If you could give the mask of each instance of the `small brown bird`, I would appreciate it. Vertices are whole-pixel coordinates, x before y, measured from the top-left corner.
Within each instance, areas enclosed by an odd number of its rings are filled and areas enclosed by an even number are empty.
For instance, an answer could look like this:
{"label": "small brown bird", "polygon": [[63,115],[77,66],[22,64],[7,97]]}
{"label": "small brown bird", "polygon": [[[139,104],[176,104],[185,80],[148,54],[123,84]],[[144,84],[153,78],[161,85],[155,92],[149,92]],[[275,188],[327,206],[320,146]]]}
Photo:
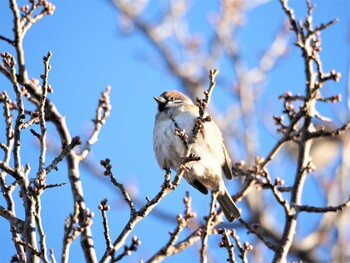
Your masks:
{"label": "small brown bird", "polygon": [[[224,184],[223,173],[226,178],[231,180],[233,178],[232,169],[232,164],[224,145],[222,136],[220,130],[212,119],[211,121],[203,123],[203,129],[200,130],[197,140],[193,146],[191,151],[201,160],[190,162],[184,176],[187,182],[204,194],[208,194],[208,189],[214,192],[218,192],[218,201],[227,219],[231,222],[240,217],[240,212],[233,201]],[[199,116],[199,107],[193,104],[192,100],[185,95],[177,91],[167,91],[158,96],[154,97],[158,104],[158,111],[156,115],[154,131],[153,135],[154,151],[159,165],[162,169],[167,170],[171,168],[177,171],[181,165],[186,153],[186,147],[180,137],[174,134],[175,129],[184,129],[190,141],[194,135],[192,131]]]}

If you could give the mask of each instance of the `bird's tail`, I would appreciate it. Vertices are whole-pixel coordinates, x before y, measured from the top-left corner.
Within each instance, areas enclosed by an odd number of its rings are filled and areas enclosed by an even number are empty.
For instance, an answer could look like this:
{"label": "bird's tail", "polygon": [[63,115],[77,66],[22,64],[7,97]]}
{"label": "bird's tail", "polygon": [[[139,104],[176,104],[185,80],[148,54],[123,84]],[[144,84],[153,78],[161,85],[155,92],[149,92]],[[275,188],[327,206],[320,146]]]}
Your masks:
{"label": "bird's tail", "polygon": [[229,194],[226,189],[225,192],[223,195],[219,195],[217,199],[223,211],[225,216],[229,222],[233,222],[235,220],[240,218],[241,216],[241,214],[236,205]]}

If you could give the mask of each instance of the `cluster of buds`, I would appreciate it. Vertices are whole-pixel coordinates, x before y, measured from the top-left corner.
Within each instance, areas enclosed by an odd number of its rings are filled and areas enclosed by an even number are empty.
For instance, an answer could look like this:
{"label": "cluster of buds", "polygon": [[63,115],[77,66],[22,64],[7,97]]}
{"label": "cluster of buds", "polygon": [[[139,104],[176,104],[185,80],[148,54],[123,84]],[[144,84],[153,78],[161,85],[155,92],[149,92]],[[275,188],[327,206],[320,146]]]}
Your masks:
{"label": "cluster of buds", "polygon": [[287,127],[284,123],[283,120],[284,122],[284,116],[282,115],[283,116],[278,116],[274,115],[273,118],[276,126],[278,126],[277,131],[278,132],[283,133],[283,134],[287,132]]}
{"label": "cluster of buds", "polygon": [[190,153],[190,155],[188,157],[184,158],[184,163],[195,161],[199,161],[201,158],[195,154],[194,153]]}
{"label": "cluster of buds", "polygon": [[341,94],[339,94],[326,98],[319,99],[325,102],[329,102],[334,103],[340,102],[342,99],[342,98]]}
{"label": "cluster of buds", "polygon": [[312,54],[311,54],[313,57],[317,55],[321,50],[321,34],[319,30],[318,32],[316,32],[313,36],[312,40],[311,41]]}
{"label": "cluster of buds", "polygon": [[[201,99],[197,97],[196,98],[196,105],[201,108],[204,109],[206,109],[208,105],[206,100],[205,99]],[[206,94],[209,92],[207,90],[203,92]]]}
{"label": "cluster of buds", "polygon": [[68,234],[69,238],[74,239],[88,226],[92,225],[93,222],[92,219],[94,216],[94,212],[91,212],[88,207],[85,211],[85,219],[83,223],[81,224],[79,224],[78,214],[73,215],[72,213],[66,218],[65,223],[65,231],[66,231],[70,232]]}
{"label": "cluster of buds", "polygon": [[94,212],[90,211],[89,207],[88,209],[87,207],[85,210],[85,219],[82,226],[84,227],[91,226],[93,222],[92,219],[93,217],[94,219],[94,214],[95,216]]}
{"label": "cluster of buds", "polygon": [[258,165],[252,165],[247,168],[247,172],[250,174],[257,174],[259,170],[258,167]]}
{"label": "cluster of buds", "polygon": [[244,249],[245,251],[249,251],[253,250],[253,246],[246,241],[244,243]]}
{"label": "cluster of buds", "polygon": [[184,129],[180,130],[179,128],[175,128],[174,135],[178,136],[178,137],[183,141],[184,145],[188,145],[188,135],[187,135],[185,130]]}
{"label": "cluster of buds", "polygon": [[220,229],[219,228],[218,233],[222,235],[221,242],[219,243],[219,247],[233,248],[233,245],[230,240],[229,237],[230,236],[235,240],[235,244],[236,242],[238,248],[241,252],[243,254],[249,251],[253,250],[253,246],[246,241],[243,244],[243,246],[241,245],[239,236],[237,235],[235,230],[234,229],[230,230],[224,229]]}
{"label": "cluster of buds", "polygon": [[54,90],[53,89],[51,85],[49,84],[48,83],[47,90],[49,93],[53,93]]}
{"label": "cluster of buds", "polygon": [[[186,209],[185,212],[185,216],[179,213],[177,216],[178,225],[182,227],[186,227],[188,222],[191,218],[195,218],[197,215],[196,213]],[[174,234],[173,232],[169,232],[169,233],[172,237]]]}
{"label": "cluster of buds", "polygon": [[193,129],[194,140],[196,140],[198,137],[199,132],[203,133],[204,131],[204,123],[212,121],[212,117],[208,115],[207,116],[203,118],[201,117],[197,117],[197,119]]}
{"label": "cluster of buds", "polygon": [[217,230],[218,234],[222,235],[221,240],[218,245],[221,248],[227,247],[226,248],[234,247],[232,243],[230,242],[229,237],[235,231],[234,229],[230,230],[224,229],[225,228],[221,228]]}
{"label": "cluster of buds", "polygon": [[307,164],[306,169],[307,173],[310,173],[316,170],[316,168],[315,164],[311,161],[310,160]]}
{"label": "cluster of buds", "polygon": [[41,6],[43,6],[45,11],[48,15],[53,15],[54,12],[56,8],[55,5],[54,5],[50,2],[46,0],[39,0],[38,4]]}
{"label": "cluster of buds", "polygon": [[12,110],[16,108],[16,106],[15,102],[12,101],[8,96],[7,91],[2,91],[4,92],[0,93],[0,102],[3,102],[7,104],[9,108],[9,110]]}
{"label": "cluster of buds", "polygon": [[[39,190],[43,188],[44,186],[41,181],[38,178],[30,180],[30,182],[27,188],[27,195],[29,196],[33,196],[39,193]],[[23,194],[20,190],[20,197],[23,197]]]}
{"label": "cluster of buds", "polygon": [[27,90],[25,86],[22,86],[21,88],[21,92],[23,96],[25,96],[28,100],[31,96],[31,95],[28,90]]}
{"label": "cluster of buds", "polygon": [[283,114],[282,116],[278,116],[274,115],[273,118],[275,122],[275,125],[281,126],[285,126],[283,122],[284,118]]}
{"label": "cluster of buds", "polygon": [[278,177],[276,177],[274,182],[274,186],[279,186],[284,185],[285,181],[282,179]]}
{"label": "cluster of buds", "polygon": [[244,160],[240,160],[240,161],[235,163],[235,167],[240,170],[244,168],[245,164],[245,161]]}
{"label": "cluster of buds", "polygon": [[[41,189],[45,189],[47,187],[46,180],[46,171],[45,169],[41,169],[38,173],[37,176],[37,178],[33,179],[31,179],[29,184],[27,188],[27,194],[28,196],[32,196],[38,194]],[[22,199],[23,196],[23,192],[21,191],[20,190],[19,194]]]}
{"label": "cluster of buds", "polygon": [[70,214],[66,219],[65,222],[65,229],[69,231],[70,231],[69,236],[70,238],[75,239],[77,235],[83,231],[86,227],[92,225],[93,222],[92,219],[94,216],[94,212],[92,212],[88,209],[90,208],[86,208],[85,213],[85,219],[83,223],[81,224],[79,224],[79,220],[77,215]]}
{"label": "cluster of buds", "polygon": [[101,160],[100,163],[105,169],[104,174],[106,176],[112,175],[111,174],[112,165],[110,163],[110,159],[108,158],[104,159],[106,160]]}
{"label": "cluster of buds", "polygon": [[280,99],[284,99],[284,109],[283,113],[285,113],[291,118],[295,115],[295,111],[293,103],[293,101],[298,100],[302,100],[306,99],[302,96],[300,95],[293,95],[292,92],[288,91],[278,97]]}
{"label": "cluster of buds", "polygon": [[132,239],[132,244],[129,246],[125,245],[124,248],[124,255],[126,255],[130,256],[132,252],[133,251],[137,251],[138,247],[139,246],[141,245],[141,241],[139,240],[137,236],[133,236]]}
{"label": "cluster of buds", "polygon": [[65,228],[66,230],[70,229],[71,230],[70,237],[71,237],[75,236],[78,231],[81,230],[80,226],[78,225],[79,221],[76,215],[75,217],[71,212],[67,218],[66,216],[65,223]]}
{"label": "cluster of buds", "polygon": [[260,223],[254,223],[250,224],[250,227],[248,233],[256,233],[257,230],[261,227]]}
{"label": "cluster of buds", "polygon": [[246,172],[244,168],[245,168],[245,162],[246,161],[242,160],[241,161],[234,163],[233,168],[232,166],[233,176],[237,177],[242,176],[246,176]]}
{"label": "cluster of buds", "polygon": [[330,75],[331,77],[335,82],[339,82],[341,77],[341,73],[334,71],[336,70],[331,70]]}
{"label": "cluster of buds", "polygon": [[30,9],[29,6],[30,5],[25,5],[21,7],[21,11],[25,12],[23,13],[28,13]]}
{"label": "cluster of buds", "polygon": [[37,179],[35,180],[39,180],[40,184],[43,185],[45,183],[47,174],[45,169],[40,169],[40,170],[37,175]]}
{"label": "cluster of buds", "polygon": [[[188,191],[187,190],[185,197],[184,196],[183,201],[185,205],[185,219],[188,220],[197,216],[197,214],[196,213],[192,211],[191,202],[191,198]],[[178,215],[178,219],[179,221],[179,217]]]}
{"label": "cluster of buds", "polygon": [[[74,136],[71,140],[71,144],[73,148],[76,146],[81,144],[80,136]],[[66,140],[62,140],[61,143],[61,149],[64,150],[68,145]]]}
{"label": "cluster of buds", "polygon": [[175,242],[176,239],[181,232],[185,227],[188,227],[188,223],[191,219],[196,217],[197,215],[196,213],[192,211],[191,202],[191,197],[189,196],[189,192],[186,192],[186,194],[184,198],[183,199],[184,205],[185,203],[185,208],[184,215],[180,214],[177,215],[178,226],[177,227],[174,231],[169,231],[169,235],[171,236],[172,240],[172,242]]}
{"label": "cluster of buds", "polygon": [[14,67],[16,64],[16,62],[14,58],[10,53],[6,52],[1,52],[1,54],[0,54],[3,60],[2,60],[5,66],[9,68],[14,68]]}
{"label": "cluster of buds", "polygon": [[32,5],[31,9],[28,4],[21,7],[21,11],[22,11],[26,14],[31,13],[37,8],[42,6],[44,9],[43,11],[47,14],[52,16],[56,8],[52,3],[46,0],[29,0],[29,1]]}
{"label": "cluster of buds", "polygon": [[100,104],[102,108],[106,111],[110,111],[112,108],[110,101],[109,92],[110,94],[111,88],[110,86],[107,86],[106,90],[100,95],[102,95],[99,100],[99,106]]}
{"label": "cluster of buds", "polygon": [[64,150],[68,145],[66,140],[64,139],[62,139],[61,142],[61,150]]}
{"label": "cluster of buds", "polygon": [[108,200],[109,199],[104,198],[106,199],[104,199],[101,201],[99,207],[98,205],[98,209],[102,211],[106,211],[110,210],[110,206],[108,204],[107,206]]}

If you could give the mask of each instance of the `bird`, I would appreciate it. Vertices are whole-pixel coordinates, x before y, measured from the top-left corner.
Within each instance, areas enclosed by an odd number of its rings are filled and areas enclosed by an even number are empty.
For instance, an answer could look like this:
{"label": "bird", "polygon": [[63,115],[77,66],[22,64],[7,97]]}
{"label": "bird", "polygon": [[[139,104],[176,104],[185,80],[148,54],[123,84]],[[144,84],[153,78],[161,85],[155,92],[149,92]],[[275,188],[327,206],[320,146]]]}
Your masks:
{"label": "bird", "polygon": [[[187,182],[203,194],[208,194],[208,190],[217,194],[217,199],[228,221],[231,222],[241,217],[241,213],[225,187],[224,176],[229,180],[233,179],[232,163],[225,146],[223,138],[220,130],[213,120],[204,122],[192,147],[191,151],[198,159],[187,164],[184,174],[184,177]],[[155,156],[160,167],[166,171],[175,170],[177,173],[183,165],[184,159],[187,149],[183,139],[175,134],[175,130],[184,130],[190,142],[194,137],[193,130],[199,116],[199,108],[187,95],[175,90],[169,90],[164,92],[159,96],[154,97],[158,107],[156,115],[153,136],[153,145]],[[205,112],[203,118],[209,115]]]}

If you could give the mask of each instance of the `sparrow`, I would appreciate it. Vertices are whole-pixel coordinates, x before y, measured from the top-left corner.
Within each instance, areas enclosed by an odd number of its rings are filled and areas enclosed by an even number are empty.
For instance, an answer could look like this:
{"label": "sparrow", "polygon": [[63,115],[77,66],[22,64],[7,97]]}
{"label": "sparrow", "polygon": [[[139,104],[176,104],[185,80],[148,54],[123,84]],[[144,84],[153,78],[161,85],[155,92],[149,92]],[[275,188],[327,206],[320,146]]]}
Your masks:
{"label": "sparrow", "polygon": [[[222,209],[227,220],[231,222],[240,217],[240,212],[232,199],[225,186],[224,180],[224,176],[230,180],[233,178],[232,163],[225,147],[221,132],[213,120],[209,121],[203,122],[203,126],[197,134],[197,138],[192,147],[191,151],[199,160],[190,162],[185,170],[184,177],[187,182],[203,194],[208,194],[208,190],[213,192],[217,192],[217,199]],[[193,129],[199,116],[199,107],[195,105],[191,99],[185,95],[175,90],[164,91],[160,96],[154,97],[158,105],[158,110],[155,118],[155,122],[153,134],[153,146],[156,158],[158,163],[161,168],[167,171],[171,169],[178,171],[182,165],[187,149],[187,147],[182,139],[174,133],[176,129],[184,130],[188,138],[188,142],[194,139]],[[209,115],[205,114],[204,118]]]}

